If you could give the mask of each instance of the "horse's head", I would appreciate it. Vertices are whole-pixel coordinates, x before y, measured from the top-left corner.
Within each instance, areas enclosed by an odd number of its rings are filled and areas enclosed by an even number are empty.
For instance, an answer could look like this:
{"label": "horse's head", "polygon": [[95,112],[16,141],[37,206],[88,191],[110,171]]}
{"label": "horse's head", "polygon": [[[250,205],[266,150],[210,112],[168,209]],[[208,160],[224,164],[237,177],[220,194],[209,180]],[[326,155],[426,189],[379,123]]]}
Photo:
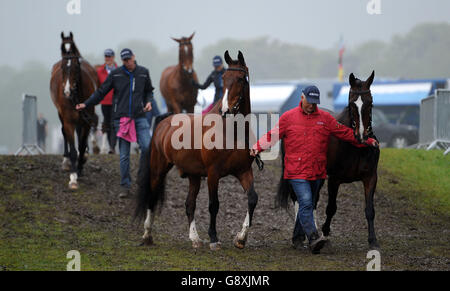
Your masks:
{"label": "horse's head", "polygon": [[372,131],[371,125],[372,123],[372,113],[373,99],[371,94],[370,87],[374,79],[375,72],[373,71],[369,78],[365,81],[362,81],[356,78],[352,72],[349,78],[350,87],[349,96],[349,110],[351,121],[351,125],[354,131],[355,137],[361,142],[367,140]]}
{"label": "horse's head", "polygon": [[184,71],[188,73],[188,74],[192,74],[193,72],[193,47],[191,41],[194,36],[195,32],[189,37],[183,37],[179,39],[173,38],[172,39],[179,43],[179,63]]}
{"label": "horse's head", "polygon": [[239,112],[246,114],[250,113],[249,92],[249,78],[248,69],[245,62],[244,57],[240,50],[238,54],[238,60],[232,60],[227,50],[224,55],[226,63],[228,64],[228,68],[222,77],[224,86],[223,89],[224,90],[220,112],[224,117],[227,113],[236,114]]}
{"label": "horse's head", "polygon": [[61,64],[63,75],[63,85],[64,95],[68,98],[70,98],[76,90],[79,79],[80,69],[80,54],[74,42],[72,32],[69,33],[71,34],[67,37],[64,36],[64,32],[62,32],[61,35],[62,42],[61,47],[62,60]]}

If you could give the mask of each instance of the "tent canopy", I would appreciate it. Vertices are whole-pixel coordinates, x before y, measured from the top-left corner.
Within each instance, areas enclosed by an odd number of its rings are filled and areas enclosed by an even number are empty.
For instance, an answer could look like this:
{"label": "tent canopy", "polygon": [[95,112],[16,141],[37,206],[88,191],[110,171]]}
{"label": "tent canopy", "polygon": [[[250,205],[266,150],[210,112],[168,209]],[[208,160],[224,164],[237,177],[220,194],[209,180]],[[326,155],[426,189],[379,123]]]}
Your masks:
{"label": "tent canopy", "polygon": [[[417,83],[400,83],[378,84],[373,84],[371,87],[371,91],[374,105],[379,106],[394,106],[420,105],[421,99],[428,97],[431,92],[433,86],[432,82],[419,82]],[[348,99],[350,86],[346,85],[341,87],[334,104],[336,108],[342,108],[348,105]]]}

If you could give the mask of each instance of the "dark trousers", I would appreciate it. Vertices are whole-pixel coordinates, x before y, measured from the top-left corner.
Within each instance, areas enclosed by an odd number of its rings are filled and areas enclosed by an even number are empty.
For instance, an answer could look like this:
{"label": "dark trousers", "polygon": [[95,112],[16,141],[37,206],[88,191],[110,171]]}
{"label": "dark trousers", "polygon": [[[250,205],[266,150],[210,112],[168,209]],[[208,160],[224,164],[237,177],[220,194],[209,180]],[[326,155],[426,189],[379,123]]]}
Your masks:
{"label": "dark trousers", "polygon": [[112,129],[113,127],[112,114],[113,106],[111,105],[101,105],[102,114],[103,114],[102,132],[107,134],[108,141],[110,148],[110,149],[114,151],[116,143],[116,137]]}

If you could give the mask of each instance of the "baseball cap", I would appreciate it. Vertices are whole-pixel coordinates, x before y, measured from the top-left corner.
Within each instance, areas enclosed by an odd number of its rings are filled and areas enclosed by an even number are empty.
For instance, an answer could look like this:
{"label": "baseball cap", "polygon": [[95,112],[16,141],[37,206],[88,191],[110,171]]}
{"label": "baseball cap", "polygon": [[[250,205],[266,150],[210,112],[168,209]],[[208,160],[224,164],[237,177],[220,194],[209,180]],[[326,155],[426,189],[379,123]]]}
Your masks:
{"label": "baseball cap", "polygon": [[320,93],[319,89],[315,86],[308,86],[302,90],[302,92],[308,102],[308,103],[315,104],[320,104]]}
{"label": "baseball cap", "polygon": [[121,54],[121,59],[123,60],[130,59],[133,55],[133,51],[132,53],[131,49],[125,48],[121,51],[120,56]]}
{"label": "baseball cap", "polygon": [[104,52],[104,56],[106,57],[110,57],[115,56],[115,54],[113,50],[111,49],[106,49]]}
{"label": "baseball cap", "polygon": [[216,67],[217,67],[223,64],[222,58],[221,57],[217,55],[217,57],[216,55],[213,59],[213,66]]}

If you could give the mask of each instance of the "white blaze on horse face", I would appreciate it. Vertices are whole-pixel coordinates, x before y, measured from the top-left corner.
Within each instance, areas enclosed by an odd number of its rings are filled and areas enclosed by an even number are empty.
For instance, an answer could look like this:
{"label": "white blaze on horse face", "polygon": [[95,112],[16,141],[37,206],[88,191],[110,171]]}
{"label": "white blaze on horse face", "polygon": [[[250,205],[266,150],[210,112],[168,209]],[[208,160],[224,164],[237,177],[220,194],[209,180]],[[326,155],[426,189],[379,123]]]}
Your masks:
{"label": "white blaze on horse face", "polygon": [[195,242],[199,242],[200,240],[199,236],[196,229],[195,219],[191,222],[190,226],[190,230],[189,237],[191,241]]}
{"label": "white blaze on horse face", "polygon": [[71,44],[70,43],[66,43],[65,46],[66,51],[68,52],[70,50],[71,46]]}
{"label": "white blaze on horse face", "polygon": [[70,82],[68,78],[66,81],[66,83],[64,89],[64,93],[66,97],[69,97],[70,95]]}
{"label": "white blaze on horse face", "polygon": [[188,47],[186,44],[184,47],[185,54],[187,55],[188,53]]}
{"label": "white blaze on horse face", "polygon": [[358,109],[359,119],[359,132],[361,140],[363,140],[364,128],[363,122],[362,119],[362,110],[363,102],[361,96],[359,96],[357,100],[354,102]]}
{"label": "white blaze on horse face", "polygon": [[228,109],[228,89],[226,89],[224,96],[222,99],[222,105],[221,109],[222,113],[222,116],[224,116]]}
{"label": "white blaze on horse face", "polygon": [[246,217],[242,226],[242,230],[238,233],[238,239],[246,241],[247,237],[247,235],[250,225],[250,219],[248,211]]}
{"label": "white blaze on horse face", "polygon": [[67,67],[70,67],[71,65],[71,59],[69,59],[67,65]]}

